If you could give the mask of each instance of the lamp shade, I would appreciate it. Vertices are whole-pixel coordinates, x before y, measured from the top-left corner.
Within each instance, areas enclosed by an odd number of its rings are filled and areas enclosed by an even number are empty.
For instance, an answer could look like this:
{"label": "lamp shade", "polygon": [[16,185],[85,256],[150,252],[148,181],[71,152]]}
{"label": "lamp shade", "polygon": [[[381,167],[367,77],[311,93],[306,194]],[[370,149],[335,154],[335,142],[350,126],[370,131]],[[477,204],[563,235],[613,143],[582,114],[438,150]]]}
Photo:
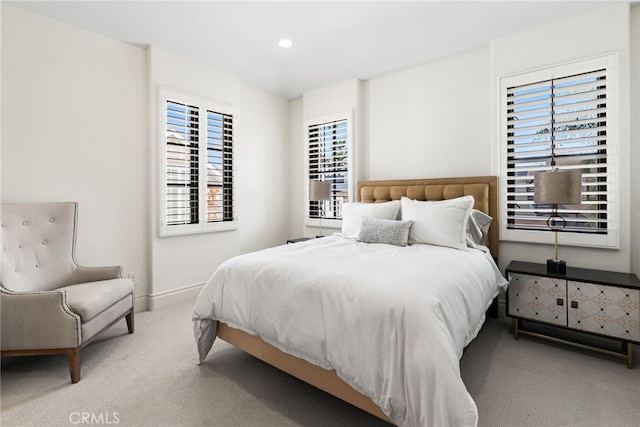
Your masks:
{"label": "lamp shade", "polygon": [[534,202],[540,204],[581,204],[582,183],[580,170],[561,170],[555,169],[547,172],[538,172],[534,174]]}
{"label": "lamp shade", "polygon": [[330,200],[331,196],[331,184],[327,181],[323,181],[313,180],[309,182],[309,201],[315,201]]}

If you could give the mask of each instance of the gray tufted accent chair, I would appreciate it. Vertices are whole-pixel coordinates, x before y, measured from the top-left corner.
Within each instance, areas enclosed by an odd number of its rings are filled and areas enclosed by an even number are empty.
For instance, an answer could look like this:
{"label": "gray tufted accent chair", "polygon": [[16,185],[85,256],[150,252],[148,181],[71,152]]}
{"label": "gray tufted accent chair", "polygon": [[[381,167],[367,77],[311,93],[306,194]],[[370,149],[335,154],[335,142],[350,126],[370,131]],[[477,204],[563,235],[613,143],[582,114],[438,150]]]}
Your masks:
{"label": "gray tufted accent chair", "polygon": [[0,276],[1,331],[1,355],[67,354],[72,384],[80,381],[80,351],[96,336],[113,325],[124,317],[130,334],[134,332],[134,283],[129,279],[123,277],[121,266],[88,268],[78,266],[75,257],[77,202],[52,203],[2,204],[0,222],[2,253]]}

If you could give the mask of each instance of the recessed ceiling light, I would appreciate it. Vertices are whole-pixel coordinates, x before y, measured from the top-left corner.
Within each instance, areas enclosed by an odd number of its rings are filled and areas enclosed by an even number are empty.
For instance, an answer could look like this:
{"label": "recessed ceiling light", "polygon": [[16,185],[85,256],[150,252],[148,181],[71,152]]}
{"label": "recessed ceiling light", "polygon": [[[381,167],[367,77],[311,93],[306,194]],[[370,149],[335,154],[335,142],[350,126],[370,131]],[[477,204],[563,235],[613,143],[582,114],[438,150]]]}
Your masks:
{"label": "recessed ceiling light", "polygon": [[293,44],[291,40],[287,39],[281,39],[278,43],[280,47],[284,48],[288,48],[292,47]]}

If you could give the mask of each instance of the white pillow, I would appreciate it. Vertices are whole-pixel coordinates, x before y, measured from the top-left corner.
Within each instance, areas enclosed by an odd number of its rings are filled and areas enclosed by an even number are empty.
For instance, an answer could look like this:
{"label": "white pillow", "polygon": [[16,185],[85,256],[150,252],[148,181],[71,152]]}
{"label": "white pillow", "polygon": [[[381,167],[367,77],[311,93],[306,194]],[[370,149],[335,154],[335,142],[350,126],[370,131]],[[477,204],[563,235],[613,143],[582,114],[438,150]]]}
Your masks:
{"label": "white pillow", "polygon": [[475,247],[478,245],[487,246],[488,236],[488,232],[493,218],[483,212],[476,209],[473,209],[470,215],[467,227],[467,243],[469,247]]}
{"label": "white pillow", "polygon": [[364,203],[358,202],[344,203],[342,209],[342,234],[348,237],[358,237],[361,227],[363,217],[367,216],[379,219],[395,219],[400,208],[400,200],[381,203]]}
{"label": "white pillow", "polygon": [[439,201],[418,201],[403,197],[401,203],[402,219],[414,221],[409,233],[409,243],[423,243],[454,248],[467,251],[466,237],[467,225],[474,202],[473,196],[464,196],[458,198]]}

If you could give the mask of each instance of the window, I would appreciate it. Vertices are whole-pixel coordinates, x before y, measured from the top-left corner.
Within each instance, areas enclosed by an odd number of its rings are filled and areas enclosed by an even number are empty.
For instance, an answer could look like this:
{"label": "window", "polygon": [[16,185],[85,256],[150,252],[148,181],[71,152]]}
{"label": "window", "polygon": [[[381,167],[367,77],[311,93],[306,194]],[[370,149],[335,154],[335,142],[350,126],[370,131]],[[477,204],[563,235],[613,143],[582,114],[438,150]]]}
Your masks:
{"label": "window", "polygon": [[558,205],[558,214],[566,220],[566,226],[561,232],[573,237],[563,237],[564,242],[582,245],[613,246],[617,240],[615,228],[616,221],[614,205],[615,187],[612,177],[616,170],[611,148],[615,145],[615,107],[612,100],[614,83],[611,57],[604,57],[502,79],[503,173],[505,178],[503,239],[508,240],[533,241],[543,232],[535,234],[530,232],[550,231],[547,222],[554,206],[534,204],[534,173],[555,168],[562,170],[577,169],[582,172],[582,203],[578,205]]}
{"label": "window", "polygon": [[209,101],[165,89],[161,89],[162,128],[161,132],[162,148],[161,235],[184,234],[232,229],[236,227],[233,204],[233,132],[234,114],[229,108]]}
{"label": "window", "polygon": [[330,201],[308,201],[308,225],[318,225],[314,220],[330,220],[322,222],[325,225],[339,227],[338,220],[342,220],[342,204],[349,201],[351,181],[350,160],[350,142],[351,138],[350,121],[350,114],[346,113],[307,122],[308,158],[308,181],[317,180],[330,182],[331,188]]}

